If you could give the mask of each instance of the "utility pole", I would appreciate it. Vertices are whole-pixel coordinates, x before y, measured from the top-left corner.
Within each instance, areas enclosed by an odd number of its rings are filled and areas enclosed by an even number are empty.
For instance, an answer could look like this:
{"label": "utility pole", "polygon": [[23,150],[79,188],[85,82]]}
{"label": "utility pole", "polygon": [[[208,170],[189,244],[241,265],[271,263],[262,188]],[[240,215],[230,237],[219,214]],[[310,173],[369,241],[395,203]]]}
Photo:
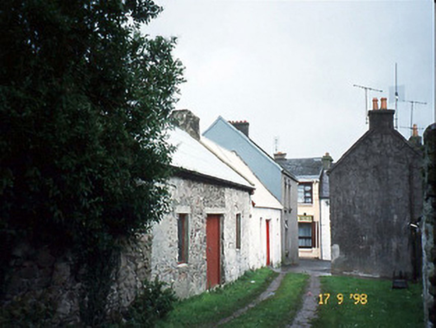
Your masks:
{"label": "utility pole", "polygon": [[355,84],[352,86],[356,87],[361,88],[365,90],[365,116],[366,124],[368,124],[368,90],[370,91],[383,92],[382,90],[376,89],[370,87],[358,85]]}
{"label": "utility pole", "polygon": [[[418,104],[425,105],[428,103],[424,102],[409,100],[405,100],[405,102],[407,102],[411,103],[411,113],[410,126],[411,130],[413,126],[413,116],[414,104]],[[411,137],[413,132],[413,130],[411,133]]]}

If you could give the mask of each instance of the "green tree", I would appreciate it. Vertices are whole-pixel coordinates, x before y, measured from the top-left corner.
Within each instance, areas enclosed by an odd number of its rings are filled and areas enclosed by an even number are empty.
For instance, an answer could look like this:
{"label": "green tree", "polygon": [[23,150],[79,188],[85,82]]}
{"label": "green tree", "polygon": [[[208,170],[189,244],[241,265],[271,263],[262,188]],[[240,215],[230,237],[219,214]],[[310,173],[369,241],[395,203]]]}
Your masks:
{"label": "green tree", "polygon": [[[183,82],[181,62],[172,58],[175,39],[153,38],[140,34],[140,27],[157,16],[162,9],[150,0],[2,0],[0,6],[0,127],[1,131],[0,144],[0,229],[1,267],[6,268],[10,251],[17,242],[24,239],[36,245],[49,245],[59,250],[74,248],[80,265],[108,277],[112,269],[107,263],[119,241],[146,231],[150,223],[157,220],[167,208],[168,198],[165,181],[169,173],[170,149],[165,141],[164,132],[169,123],[169,114],[175,102],[179,84]],[[97,287],[96,298],[105,294],[104,288]],[[89,303],[88,311],[100,312]]]}

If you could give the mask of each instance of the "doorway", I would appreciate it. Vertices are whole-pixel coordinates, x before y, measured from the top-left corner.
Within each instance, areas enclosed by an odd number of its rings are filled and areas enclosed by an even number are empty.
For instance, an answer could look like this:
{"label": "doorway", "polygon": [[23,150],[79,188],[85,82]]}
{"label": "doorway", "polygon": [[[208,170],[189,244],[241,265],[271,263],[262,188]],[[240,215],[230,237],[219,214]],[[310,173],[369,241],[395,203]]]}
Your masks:
{"label": "doorway", "polygon": [[269,266],[270,266],[271,262],[270,253],[270,224],[271,220],[267,220],[265,221],[266,225],[266,265]]}
{"label": "doorway", "polygon": [[220,254],[221,250],[220,245],[220,215],[208,215],[206,223],[206,250],[207,272],[207,289],[213,288],[215,286],[220,284],[220,274],[221,270],[220,261]]}

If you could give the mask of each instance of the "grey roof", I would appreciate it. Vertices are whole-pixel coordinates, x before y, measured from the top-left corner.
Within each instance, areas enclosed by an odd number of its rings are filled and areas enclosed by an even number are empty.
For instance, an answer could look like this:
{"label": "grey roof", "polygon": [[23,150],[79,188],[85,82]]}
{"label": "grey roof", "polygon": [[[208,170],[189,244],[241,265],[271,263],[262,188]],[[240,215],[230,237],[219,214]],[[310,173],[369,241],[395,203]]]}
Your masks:
{"label": "grey roof", "polygon": [[321,156],[314,158],[310,158],[290,159],[276,160],[280,165],[301,180],[308,179],[319,179],[323,170],[323,165]]}

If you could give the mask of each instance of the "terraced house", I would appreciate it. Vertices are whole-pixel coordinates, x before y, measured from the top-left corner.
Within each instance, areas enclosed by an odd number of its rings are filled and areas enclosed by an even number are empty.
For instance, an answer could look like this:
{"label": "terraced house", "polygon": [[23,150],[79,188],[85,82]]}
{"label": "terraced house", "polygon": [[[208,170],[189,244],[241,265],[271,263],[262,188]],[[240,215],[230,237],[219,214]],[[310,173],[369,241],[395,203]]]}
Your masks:
{"label": "terraced house", "polygon": [[391,278],[394,272],[398,275],[400,270],[410,277],[419,277],[421,255],[419,235],[416,230],[422,213],[422,154],[419,147],[405,139],[393,126],[394,110],[387,109],[387,98],[381,98],[381,109],[378,109],[378,101],[375,97],[373,101],[373,110],[369,111],[369,129],[341,158],[330,170],[332,250],[332,273],[365,275]]}
{"label": "terraced house", "polygon": [[330,260],[330,220],[329,197],[329,181],[326,172],[330,167],[333,160],[327,152],[324,157],[287,159],[285,153],[279,153],[274,154],[275,161],[288,171],[294,174],[298,179],[298,230],[299,256],[303,258],[316,258],[324,260]]}
{"label": "terraced house", "polygon": [[199,134],[193,136],[176,127],[170,134],[169,143],[176,147],[172,162],[175,172],[170,180],[172,201],[171,212],[158,223],[153,226],[152,233],[151,278],[157,277],[161,280],[172,284],[177,295],[182,298],[198,294],[209,288],[235,280],[250,268],[250,246],[248,237],[251,211],[251,194],[254,188],[250,183],[222,162],[199,142]]}
{"label": "terraced house", "polygon": [[296,177],[276,163],[273,158],[253,141],[249,136],[249,123],[245,121],[233,122],[229,122],[219,116],[216,121],[203,133],[203,136],[229,151],[233,151],[238,155],[273,196],[280,202],[283,207],[280,220],[281,228],[281,256],[283,264],[294,264],[298,263],[298,237],[297,214],[297,185],[298,181]]}

